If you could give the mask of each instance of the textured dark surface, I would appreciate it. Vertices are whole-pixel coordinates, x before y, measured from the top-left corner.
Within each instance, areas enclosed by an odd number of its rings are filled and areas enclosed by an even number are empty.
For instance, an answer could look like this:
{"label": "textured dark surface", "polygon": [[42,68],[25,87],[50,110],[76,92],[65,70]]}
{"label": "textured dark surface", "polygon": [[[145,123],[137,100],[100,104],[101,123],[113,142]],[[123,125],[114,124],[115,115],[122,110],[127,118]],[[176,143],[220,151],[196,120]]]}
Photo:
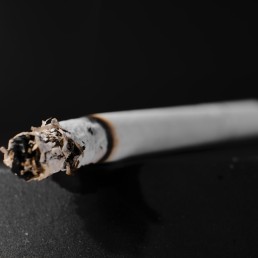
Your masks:
{"label": "textured dark surface", "polygon": [[257,241],[258,237],[258,141],[249,141],[237,144],[221,145],[211,149],[198,149],[187,152],[167,154],[147,159],[141,164],[115,168],[110,167],[92,166],[83,168],[74,176],[70,177],[60,173],[44,181],[27,183],[13,175],[7,168],[1,168],[0,195],[0,257],[165,257],[258,257]]}

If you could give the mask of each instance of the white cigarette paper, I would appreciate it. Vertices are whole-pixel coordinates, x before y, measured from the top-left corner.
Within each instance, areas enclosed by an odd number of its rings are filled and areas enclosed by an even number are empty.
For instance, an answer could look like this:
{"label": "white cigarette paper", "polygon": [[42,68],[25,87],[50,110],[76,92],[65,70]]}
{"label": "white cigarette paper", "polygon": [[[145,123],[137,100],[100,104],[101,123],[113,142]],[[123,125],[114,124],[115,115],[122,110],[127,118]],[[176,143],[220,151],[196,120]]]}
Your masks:
{"label": "white cigarette paper", "polygon": [[41,180],[57,172],[64,170],[69,174],[80,167],[92,163],[116,161],[139,155],[214,142],[249,137],[258,136],[258,102],[254,100],[239,101],[172,107],[125,111],[95,114],[84,117],[58,122],[56,118],[48,122],[43,122],[41,127],[33,128],[31,132],[24,132],[17,135],[9,141],[8,150],[2,146],[1,150],[4,154],[4,163],[11,168],[14,173],[27,180]]}

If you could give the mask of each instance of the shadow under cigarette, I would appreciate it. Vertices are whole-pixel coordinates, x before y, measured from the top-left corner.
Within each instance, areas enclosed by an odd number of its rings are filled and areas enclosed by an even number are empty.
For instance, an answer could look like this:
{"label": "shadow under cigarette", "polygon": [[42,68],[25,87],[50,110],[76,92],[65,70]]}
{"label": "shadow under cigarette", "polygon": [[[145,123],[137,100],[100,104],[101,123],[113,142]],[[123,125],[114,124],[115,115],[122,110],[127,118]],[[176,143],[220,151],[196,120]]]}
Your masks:
{"label": "shadow under cigarette", "polygon": [[[86,232],[105,249],[114,254],[126,254],[139,255],[143,246],[150,224],[155,223],[159,223],[160,217],[158,213],[148,206],[144,199],[141,189],[141,185],[138,176],[142,165],[136,164],[125,165],[127,166],[101,165],[88,166],[80,168],[74,176],[69,177],[62,173],[58,173],[53,176],[53,180],[63,187],[74,193],[74,198],[78,215],[83,219]],[[119,238],[119,242],[115,241]]]}
{"label": "shadow under cigarette", "polygon": [[[148,246],[148,236],[152,234],[152,225],[163,224],[166,219],[162,217],[146,203],[145,199],[142,193],[142,183],[139,179],[139,174],[143,165],[148,164],[148,160],[168,158],[169,159],[179,157],[179,160],[189,157],[195,158],[202,163],[201,159],[211,155],[216,155],[219,161],[219,155],[225,156],[225,153],[234,153],[246,155],[250,152],[252,154],[257,150],[258,139],[246,139],[242,141],[231,141],[218,143],[171,151],[152,154],[109,164],[100,164],[90,165],[83,167],[76,172],[74,176],[67,176],[63,173],[53,174],[52,179],[62,187],[74,193],[74,203],[76,206],[76,212],[83,221],[85,233],[90,235],[93,240],[100,246],[109,252],[115,255],[122,255],[127,254],[140,257],[146,242]],[[170,205],[179,205],[176,200],[180,203],[185,199],[180,199],[171,200]],[[164,187],[169,187],[169,181],[167,185],[163,180]],[[223,179],[223,176],[218,176],[219,181]],[[187,190],[184,194],[188,197]],[[218,171],[213,171],[216,175]],[[200,176],[196,179],[201,180]],[[206,207],[210,207],[208,203]],[[195,219],[199,223],[198,218]],[[181,223],[185,223],[183,219]],[[169,216],[165,213],[164,216]]]}

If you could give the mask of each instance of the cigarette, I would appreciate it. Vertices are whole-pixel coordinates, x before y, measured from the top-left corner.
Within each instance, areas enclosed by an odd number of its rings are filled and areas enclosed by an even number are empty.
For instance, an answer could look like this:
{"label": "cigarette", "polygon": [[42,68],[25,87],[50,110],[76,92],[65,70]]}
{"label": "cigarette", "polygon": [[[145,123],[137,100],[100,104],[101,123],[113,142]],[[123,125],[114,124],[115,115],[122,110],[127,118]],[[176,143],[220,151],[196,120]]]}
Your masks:
{"label": "cigarette", "polygon": [[13,173],[27,181],[34,180],[41,180],[60,171],[65,171],[69,175],[82,166],[90,164],[106,162],[114,162],[140,155],[188,147],[221,141],[258,136],[258,102],[254,100],[246,100],[192,105],[173,107],[167,107],[94,114],[74,119],[59,121],[55,118],[42,121],[41,127],[32,127],[30,132],[21,132],[9,140],[8,148],[0,147],[4,155],[4,164],[11,168]]}

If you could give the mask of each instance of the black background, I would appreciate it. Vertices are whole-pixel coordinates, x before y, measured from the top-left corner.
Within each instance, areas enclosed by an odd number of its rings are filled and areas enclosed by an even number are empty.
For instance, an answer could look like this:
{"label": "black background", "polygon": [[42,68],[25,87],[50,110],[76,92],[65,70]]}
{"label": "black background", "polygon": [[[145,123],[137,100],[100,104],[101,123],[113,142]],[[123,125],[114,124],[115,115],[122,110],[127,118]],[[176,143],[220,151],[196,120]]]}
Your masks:
{"label": "black background", "polygon": [[[227,5],[220,5],[211,1],[207,3],[158,1],[145,3],[141,1],[97,1],[8,1],[0,3],[0,39],[1,133],[0,143],[6,145],[9,138],[16,133],[41,124],[42,119],[56,117],[60,120],[82,116],[90,113],[162,106],[172,106],[195,103],[258,97],[256,92],[258,63],[257,4],[251,3]],[[25,184],[9,173],[2,173],[0,207],[0,225],[1,229],[0,254],[4,257],[232,257],[257,257],[257,210],[257,141],[249,141],[203,149],[157,157],[126,168],[92,168],[84,169],[71,179],[59,174],[41,183]]]}
{"label": "black background", "polygon": [[1,63],[0,76],[2,113],[0,143],[4,145],[13,134],[41,124],[41,120],[56,116],[60,120],[96,112],[113,111],[127,109],[166,106],[251,97],[256,97],[258,48],[256,4],[219,5],[211,1],[207,3],[181,2],[176,4],[168,1],[150,2],[146,4],[140,1],[97,1],[15,1],[0,2],[0,32],[1,36],[0,49]]}

